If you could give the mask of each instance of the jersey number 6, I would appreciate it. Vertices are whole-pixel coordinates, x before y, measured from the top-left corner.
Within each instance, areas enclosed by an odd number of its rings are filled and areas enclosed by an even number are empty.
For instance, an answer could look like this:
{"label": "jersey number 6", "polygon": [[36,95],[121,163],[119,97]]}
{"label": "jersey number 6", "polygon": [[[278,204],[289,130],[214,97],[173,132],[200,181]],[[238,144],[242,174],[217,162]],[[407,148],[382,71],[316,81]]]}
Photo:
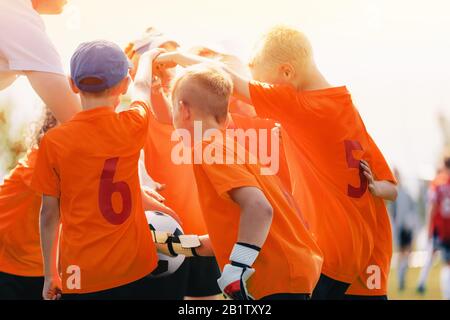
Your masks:
{"label": "jersey number 6", "polygon": [[[100,181],[99,200],[99,206],[102,214],[107,221],[114,225],[118,225],[122,224],[127,220],[131,213],[132,205],[130,189],[126,182],[121,181],[117,182],[113,182],[119,158],[113,158],[105,161],[104,169],[103,170]],[[114,193],[120,193],[122,200],[122,208],[121,212],[115,212],[113,206],[112,197]]]}
{"label": "jersey number 6", "polygon": [[358,169],[359,171],[360,183],[359,187],[355,187],[351,185],[348,185],[348,189],[347,194],[349,197],[356,198],[361,198],[367,190],[368,184],[367,178],[366,178],[360,165],[360,161],[354,158],[353,151],[363,151],[361,144],[357,141],[352,141],[346,140],[345,145],[347,164],[349,168]]}

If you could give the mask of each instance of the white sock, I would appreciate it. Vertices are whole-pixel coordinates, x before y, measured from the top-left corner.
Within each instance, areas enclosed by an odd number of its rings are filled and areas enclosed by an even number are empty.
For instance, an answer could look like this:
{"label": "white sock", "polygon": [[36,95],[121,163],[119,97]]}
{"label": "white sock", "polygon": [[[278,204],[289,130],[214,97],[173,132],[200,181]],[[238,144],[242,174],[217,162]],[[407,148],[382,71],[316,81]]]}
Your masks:
{"label": "white sock", "polygon": [[425,263],[421,270],[419,278],[418,286],[420,286],[424,287],[427,281],[428,276],[432,266],[434,254],[434,250],[433,246],[432,241],[432,239],[427,247],[427,251],[425,259]]}
{"label": "white sock", "polygon": [[448,300],[450,300],[450,265],[446,265],[442,267],[441,274],[441,289],[443,297],[443,299]]}

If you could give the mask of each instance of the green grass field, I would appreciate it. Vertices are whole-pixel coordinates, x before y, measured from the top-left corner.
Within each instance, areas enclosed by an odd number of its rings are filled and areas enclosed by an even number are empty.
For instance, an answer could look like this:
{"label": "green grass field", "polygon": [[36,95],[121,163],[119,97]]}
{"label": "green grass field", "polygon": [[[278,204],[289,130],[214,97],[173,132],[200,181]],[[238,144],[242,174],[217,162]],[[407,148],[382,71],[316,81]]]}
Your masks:
{"label": "green grass field", "polygon": [[419,279],[420,268],[412,268],[408,270],[406,285],[406,289],[402,292],[398,292],[397,270],[392,268],[389,283],[389,300],[442,300],[441,294],[439,282],[440,282],[440,265],[438,264],[432,268],[428,280],[426,293],[424,295],[420,295],[416,293],[416,288],[418,277]]}

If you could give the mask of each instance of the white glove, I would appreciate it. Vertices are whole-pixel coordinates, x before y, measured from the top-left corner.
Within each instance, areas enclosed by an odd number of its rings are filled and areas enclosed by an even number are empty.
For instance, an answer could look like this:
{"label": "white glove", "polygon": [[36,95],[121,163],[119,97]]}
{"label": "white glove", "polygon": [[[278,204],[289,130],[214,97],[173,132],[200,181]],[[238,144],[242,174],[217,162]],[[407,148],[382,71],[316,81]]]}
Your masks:
{"label": "white glove", "polygon": [[218,280],[218,284],[223,293],[229,298],[235,300],[254,300],[252,296],[248,292],[246,283],[249,278],[254,274],[255,270],[252,266],[259,254],[260,248],[248,244],[238,243],[235,246],[231,254],[230,259],[231,263],[226,265],[223,270],[222,275]]}

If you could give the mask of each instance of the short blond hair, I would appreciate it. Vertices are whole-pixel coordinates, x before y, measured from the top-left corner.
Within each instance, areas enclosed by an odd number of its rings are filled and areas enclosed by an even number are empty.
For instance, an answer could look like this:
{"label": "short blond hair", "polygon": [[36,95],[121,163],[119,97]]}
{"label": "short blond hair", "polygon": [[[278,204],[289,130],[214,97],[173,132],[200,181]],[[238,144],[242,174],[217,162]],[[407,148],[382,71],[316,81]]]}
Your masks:
{"label": "short blond hair", "polygon": [[262,63],[270,67],[285,63],[291,63],[296,70],[301,70],[312,63],[313,59],[313,51],[310,42],[304,33],[295,28],[284,25],[277,25],[266,32],[259,40],[255,48],[253,56],[250,62],[250,66],[257,64]]}
{"label": "short blond hair", "polygon": [[[221,68],[209,63],[202,63],[204,64],[195,65],[185,69],[182,73],[175,78],[172,83],[172,99],[178,96],[179,100],[188,105],[198,109],[203,113],[214,117],[220,123],[226,120],[228,116],[230,98],[233,91],[233,83],[231,77]],[[173,101],[174,104],[178,104],[180,101]]]}

